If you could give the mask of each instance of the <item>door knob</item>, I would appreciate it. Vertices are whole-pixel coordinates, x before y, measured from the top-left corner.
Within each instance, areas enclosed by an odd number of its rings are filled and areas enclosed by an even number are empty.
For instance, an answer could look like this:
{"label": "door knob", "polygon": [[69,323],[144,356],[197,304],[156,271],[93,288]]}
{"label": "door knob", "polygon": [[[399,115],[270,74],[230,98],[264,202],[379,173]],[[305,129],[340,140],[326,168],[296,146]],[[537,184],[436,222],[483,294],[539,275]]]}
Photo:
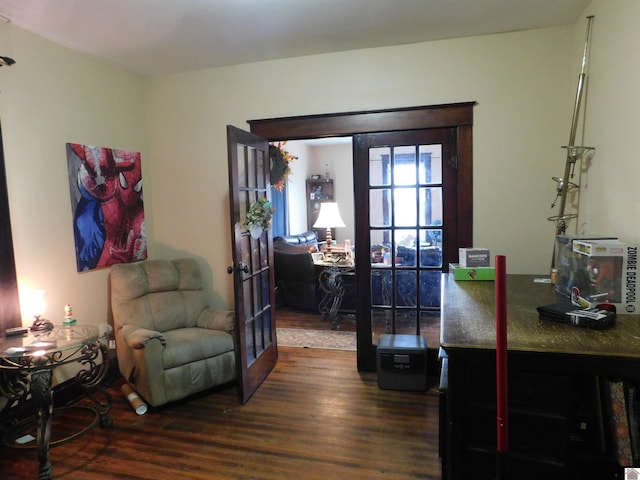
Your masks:
{"label": "door knob", "polygon": [[[238,265],[237,270],[245,273],[249,273],[249,269],[248,265],[247,265],[242,262],[241,261]],[[234,271],[233,267],[232,266],[228,266],[227,268],[227,272],[228,274],[232,274]]]}

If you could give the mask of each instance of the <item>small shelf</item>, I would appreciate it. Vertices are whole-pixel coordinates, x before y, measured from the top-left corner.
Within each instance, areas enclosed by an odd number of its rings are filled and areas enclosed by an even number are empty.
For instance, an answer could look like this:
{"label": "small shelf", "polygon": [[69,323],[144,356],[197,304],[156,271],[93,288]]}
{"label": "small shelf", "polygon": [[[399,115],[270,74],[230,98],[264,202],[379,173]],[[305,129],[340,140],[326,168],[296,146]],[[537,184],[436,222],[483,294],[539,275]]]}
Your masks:
{"label": "small shelf", "polygon": [[[329,178],[322,178],[320,179],[308,179],[306,182],[307,222],[309,231],[315,231],[319,241],[324,240],[326,232],[324,229],[314,229],[313,227],[318,217],[321,203],[329,201],[334,201],[334,188],[333,179]],[[335,239],[335,229],[332,229],[332,235]]]}

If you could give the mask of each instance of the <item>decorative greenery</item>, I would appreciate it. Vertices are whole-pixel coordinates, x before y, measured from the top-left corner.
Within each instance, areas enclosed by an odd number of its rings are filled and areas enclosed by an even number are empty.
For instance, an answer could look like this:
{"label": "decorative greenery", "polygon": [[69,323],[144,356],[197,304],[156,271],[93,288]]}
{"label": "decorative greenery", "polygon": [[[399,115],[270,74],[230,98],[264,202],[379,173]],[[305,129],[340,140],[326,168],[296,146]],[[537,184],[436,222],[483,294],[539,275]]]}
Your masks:
{"label": "decorative greenery", "polygon": [[276,145],[270,144],[269,148],[270,168],[270,183],[279,191],[283,190],[286,180],[291,173],[291,170],[289,165],[291,161],[299,157],[292,155],[282,147],[288,142],[284,142],[280,142]]}
{"label": "decorative greenery", "polygon": [[250,227],[253,225],[258,225],[265,229],[269,227],[269,223],[275,210],[267,199],[263,197],[259,197],[256,201],[252,203],[247,213],[246,218],[245,226]]}

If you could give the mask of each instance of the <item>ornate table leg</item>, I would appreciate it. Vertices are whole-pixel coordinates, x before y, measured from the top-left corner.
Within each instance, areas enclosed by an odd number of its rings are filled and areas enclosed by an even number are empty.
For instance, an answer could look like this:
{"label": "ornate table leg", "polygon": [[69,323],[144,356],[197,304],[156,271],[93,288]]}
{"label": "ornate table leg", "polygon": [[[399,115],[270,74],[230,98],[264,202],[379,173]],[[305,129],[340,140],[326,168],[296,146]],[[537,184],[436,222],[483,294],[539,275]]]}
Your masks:
{"label": "ornate table leg", "polygon": [[[76,378],[88,398],[94,403],[94,407],[100,418],[100,423],[101,427],[111,427],[113,423],[109,415],[111,407],[111,397],[107,391],[100,385],[106,375],[109,365],[108,348],[102,341],[97,341],[86,345],[83,350],[83,359],[81,363],[85,368],[77,373]],[[100,392],[105,397],[106,401],[102,402],[97,399],[96,392]],[[95,362],[99,355],[101,358],[101,364]]]}
{"label": "ornate table leg", "polygon": [[51,386],[52,373],[52,369],[41,369],[31,372],[31,391],[38,413],[37,436],[37,445],[39,465],[39,480],[46,480],[51,479],[52,472],[51,463],[49,457],[51,433],[51,424],[53,409],[53,398]]}
{"label": "ornate table leg", "polygon": [[344,294],[344,288],[341,273],[338,267],[329,267],[322,270],[319,276],[319,285],[324,293],[322,299],[319,304],[319,310],[322,315],[328,315],[332,323],[331,329],[335,331],[338,327],[337,321],[338,315],[338,311],[342,302],[342,298]]}

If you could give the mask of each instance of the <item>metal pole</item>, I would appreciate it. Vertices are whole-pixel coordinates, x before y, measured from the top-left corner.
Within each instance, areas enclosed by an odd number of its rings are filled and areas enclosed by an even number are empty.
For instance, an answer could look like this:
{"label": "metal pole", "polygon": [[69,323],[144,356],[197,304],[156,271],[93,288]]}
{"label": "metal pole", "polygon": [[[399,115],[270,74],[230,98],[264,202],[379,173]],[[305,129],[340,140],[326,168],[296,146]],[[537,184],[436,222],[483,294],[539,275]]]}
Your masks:
{"label": "metal pole", "polygon": [[582,97],[586,75],[586,71],[588,59],[588,52],[593,16],[589,16],[588,19],[587,31],[578,83],[572,119],[569,141],[567,147],[567,157],[563,179],[561,187],[559,212],[557,218],[556,235],[564,234],[566,230],[565,211],[567,194],[570,182],[570,176],[572,167],[580,157],[583,151],[581,148],[575,148],[575,140]]}

